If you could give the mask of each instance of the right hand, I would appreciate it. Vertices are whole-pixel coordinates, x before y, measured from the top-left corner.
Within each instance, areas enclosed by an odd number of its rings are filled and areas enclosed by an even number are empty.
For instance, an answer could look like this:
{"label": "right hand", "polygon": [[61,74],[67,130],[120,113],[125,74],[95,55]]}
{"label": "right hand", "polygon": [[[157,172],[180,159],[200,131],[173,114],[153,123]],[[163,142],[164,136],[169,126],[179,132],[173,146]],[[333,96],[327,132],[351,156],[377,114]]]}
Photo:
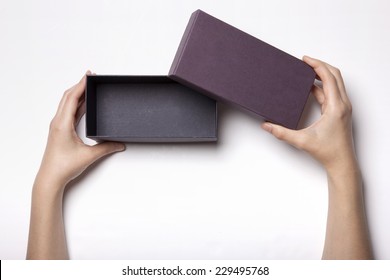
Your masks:
{"label": "right hand", "polygon": [[342,77],[340,71],[336,68],[326,63],[316,59],[304,56],[302,60],[312,67],[317,74],[317,78],[322,81],[322,88],[314,84],[312,92],[321,107],[321,117],[314,123],[308,127],[300,130],[293,130],[274,124],[267,122],[262,124],[262,128],[274,135],[275,137],[288,143],[299,149],[306,151],[322,164],[327,170],[340,167],[348,161],[355,161],[352,130],[352,107],[347,95]]}

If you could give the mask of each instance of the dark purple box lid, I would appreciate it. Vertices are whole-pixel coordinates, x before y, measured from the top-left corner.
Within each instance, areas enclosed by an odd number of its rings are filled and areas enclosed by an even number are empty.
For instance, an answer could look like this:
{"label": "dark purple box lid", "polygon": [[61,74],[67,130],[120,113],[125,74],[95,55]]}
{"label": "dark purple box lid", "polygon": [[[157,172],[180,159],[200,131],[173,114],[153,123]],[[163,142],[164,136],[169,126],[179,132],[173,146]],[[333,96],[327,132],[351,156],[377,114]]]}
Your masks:
{"label": "dark purple box lid", "polygon": [[192,14],[169,72],[169,77],[185,85],[216,99],[235,105],[255,113],[272,122],[280,124],[286,127],[296,129],[315,78],[315,73],[312,68],[302,61],[198,9]]}

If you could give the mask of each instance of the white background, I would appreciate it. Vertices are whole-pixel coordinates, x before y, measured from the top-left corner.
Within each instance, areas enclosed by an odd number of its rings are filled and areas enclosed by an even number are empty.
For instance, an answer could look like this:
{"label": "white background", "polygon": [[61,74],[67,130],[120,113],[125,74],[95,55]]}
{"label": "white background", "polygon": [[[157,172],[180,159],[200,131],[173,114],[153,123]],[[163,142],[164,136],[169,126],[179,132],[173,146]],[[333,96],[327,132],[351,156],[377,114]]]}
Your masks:
{"label": "white background", "polygon": [[[389,117],[390,99],[388,81],[390,61],[390,1],[311,1],[96,1],[28,1],[0,0],[0,124],[1,129],[0,148],[0,259],[21,259],[25,257],[28,232],[31,189],[45,146],[49,123],[54,114],[63,92],[77,81],[87,69],[102,74],[167,74],[191,13],[199,8],[297,57],[307,54],[325,60],[341,69],[354,107],[354,123],[356,147],[363,173],[368,219],[376,258],[390,259],[390,177],[389,173],[390,143]],[[323,169],[307,155],[275,139],[260,129],[260,121],[228,106],[219,106],[219,144],[190,145],[186,144],[128,144],[126,151],[108,158],[91,168],[66,194],[64,207],[66,230],[71,258],[78,259],[317,259],[321,257],[327,214],[327,182]],[[318,117],[319,108],[310,99],[303,121],[306,125]],[[78,128],[84,140],[84,123]]]}

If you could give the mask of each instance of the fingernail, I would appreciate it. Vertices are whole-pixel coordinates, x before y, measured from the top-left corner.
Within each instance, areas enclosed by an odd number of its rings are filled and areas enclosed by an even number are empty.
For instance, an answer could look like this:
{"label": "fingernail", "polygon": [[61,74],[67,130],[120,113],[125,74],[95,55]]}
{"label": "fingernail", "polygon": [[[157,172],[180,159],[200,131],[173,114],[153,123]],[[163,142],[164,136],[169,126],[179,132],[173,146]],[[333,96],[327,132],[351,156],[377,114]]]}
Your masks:
{"label": "fingernail", "polygon": [[126,145],[124,144],[119,144],[118,147],[118,151],[124,151],[126,149]]}
{"label": "fingernail", "polygon": [[88,69],[86,72],[86,75],[90,75],[91,73],[90,69],[89,71]]}
{"label": "fingernail", "polygon": [[271,124],[269,123],[263,123],[262,126],[263,129],[270,133],[272,132],[272,128],[273,128]]}

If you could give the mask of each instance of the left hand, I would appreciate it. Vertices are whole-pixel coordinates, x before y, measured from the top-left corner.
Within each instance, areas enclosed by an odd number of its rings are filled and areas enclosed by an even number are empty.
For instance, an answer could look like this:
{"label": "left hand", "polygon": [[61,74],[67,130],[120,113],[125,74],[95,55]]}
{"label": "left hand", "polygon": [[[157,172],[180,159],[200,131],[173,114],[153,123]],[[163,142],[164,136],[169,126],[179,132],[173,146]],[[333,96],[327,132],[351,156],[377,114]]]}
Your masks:
{"label": "left hand", "polygon": [[89,70],[78,83],[69,89],[65,91],[55,116],[51,122],[47,144],[37,179],[41,178],[47,183],[55,187],[64,188],[67,183],[78,176],[89,166],[98,159],[115,152],[117,152],[125,150],[125,145],[121,143],[111,142],[105,142],[91,146],[85,144],[78,136],[75,129],[82,116],[85,112],[85,105],[84,94],[86,83],[86,75],[91,74]]}

